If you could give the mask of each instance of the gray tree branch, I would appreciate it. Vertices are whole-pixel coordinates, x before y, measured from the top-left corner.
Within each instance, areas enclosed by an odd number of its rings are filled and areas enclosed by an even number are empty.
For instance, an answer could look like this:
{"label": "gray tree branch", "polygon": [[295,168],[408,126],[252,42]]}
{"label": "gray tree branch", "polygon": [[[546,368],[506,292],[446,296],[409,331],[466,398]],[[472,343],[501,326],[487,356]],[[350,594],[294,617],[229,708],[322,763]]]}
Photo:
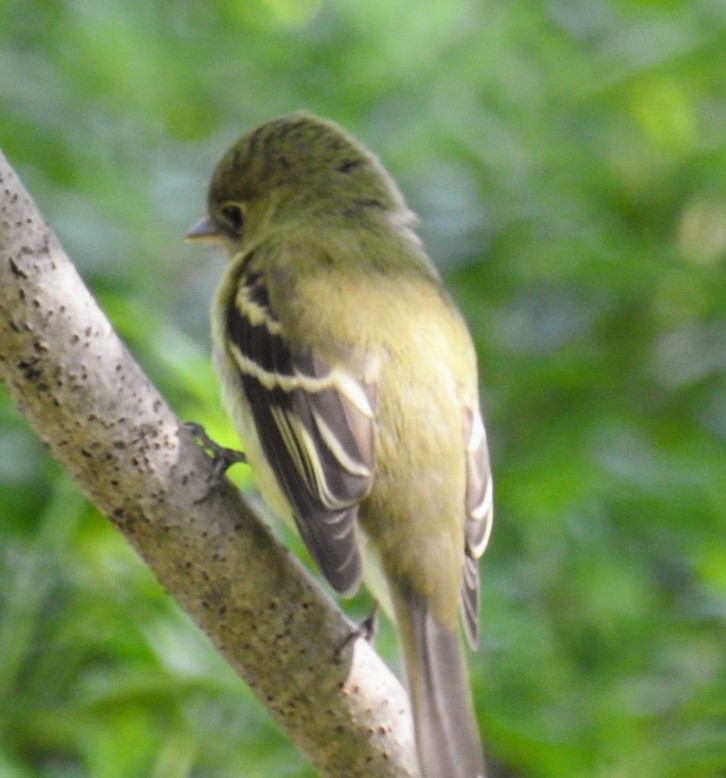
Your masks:
{"label": "gray tree branch", "polygon": [[199,625],[321,773],[327,776],[415,776],[413,739],[407,697],[398,682],[363,638],[348,641],[352,626],[295,559],[270,533],[241,495],[227,480],[206,501],[198,502],[208,491],[212,464],[137,365],[106,319],[11,167],[0,152],[0,375],[22,413],[56,458],[148,563],[158,580]]}

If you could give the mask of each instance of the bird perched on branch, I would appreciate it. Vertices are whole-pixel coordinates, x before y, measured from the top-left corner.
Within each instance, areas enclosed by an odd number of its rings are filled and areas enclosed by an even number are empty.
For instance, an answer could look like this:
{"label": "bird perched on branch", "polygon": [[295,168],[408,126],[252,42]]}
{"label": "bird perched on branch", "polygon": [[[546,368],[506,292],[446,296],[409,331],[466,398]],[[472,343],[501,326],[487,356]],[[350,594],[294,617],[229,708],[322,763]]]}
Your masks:
{"label": "bird perched on branch", "polygon": [[327,581],[343,596],[355,592],[362,578],[395,619],[401,641],[413,711],[420,771],[424,778],[474,778],[485,775],[482,748],[475,720],[458,625],[460,617],[470,645],[478,645],[479,595],[478,559],[487,545],[492,521],[492,483],[486,437],[479,407],[476,357],[468,331],[414,230],[417,222],[396,185],[376,157],[334,124],[301,112],[267,122],[235,142],[217,165],[208,191],[208,216],[187,234],[191,240],[218,240],[231,256],[212,305],[212,331],[216,364],[222,380],[224,401],[238,430],[263,497],[274,511],[294,523]]}

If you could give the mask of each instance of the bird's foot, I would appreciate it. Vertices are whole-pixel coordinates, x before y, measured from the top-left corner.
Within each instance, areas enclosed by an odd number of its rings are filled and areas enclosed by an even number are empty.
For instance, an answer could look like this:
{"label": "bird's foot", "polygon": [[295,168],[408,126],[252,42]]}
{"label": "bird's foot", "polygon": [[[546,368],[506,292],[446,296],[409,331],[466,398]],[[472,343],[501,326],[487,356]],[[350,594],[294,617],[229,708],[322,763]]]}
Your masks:
{"label": "bird's foot", "polygon": [[241,451],[221,446],[208,436],[203,426],[195,422],[186,422],[182,426],[190,432],[196,441],[212,460],[213,469],[210,478],[210,491],[196,503],[207,501],[215,487],[219,485],[227,470],[234,464],[247,462],[245,454]]}

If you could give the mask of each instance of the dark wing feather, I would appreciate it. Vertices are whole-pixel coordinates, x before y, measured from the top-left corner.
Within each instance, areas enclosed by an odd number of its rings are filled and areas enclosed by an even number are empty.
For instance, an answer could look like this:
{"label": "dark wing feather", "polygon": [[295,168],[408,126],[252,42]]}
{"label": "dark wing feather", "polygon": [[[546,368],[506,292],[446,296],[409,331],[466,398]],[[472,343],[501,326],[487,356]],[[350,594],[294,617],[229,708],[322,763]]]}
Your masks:
{"label": "dark wing feather", "polygon": [[478,561],[486,547],[492,527],[493,515],[493,497],[492,480],[486,436],[479,409],[464,407],[464,433],[466,444],[465,540],[465,554],[462,577],[462,611],[464,628],[470,645],[474,648],[478,645],[480,592]]}
{"label": "dark wing feather", "polygon": [[261,445],[281,488],[289,502],[300,533],[316,562],[331,585],[342,594],[354,591],[360,581],[361,565],[355,534],[359,503],[368,492],[372,481],[375,386],[340,370],[331,369],[308,349],[292,346],[283,335],[280,324],[270,309],[267,291],[261,274],[249,272],[240,279],[239,292],[227,311],[227,334],[230,351],[239,368],[242,386],[252,413]]}

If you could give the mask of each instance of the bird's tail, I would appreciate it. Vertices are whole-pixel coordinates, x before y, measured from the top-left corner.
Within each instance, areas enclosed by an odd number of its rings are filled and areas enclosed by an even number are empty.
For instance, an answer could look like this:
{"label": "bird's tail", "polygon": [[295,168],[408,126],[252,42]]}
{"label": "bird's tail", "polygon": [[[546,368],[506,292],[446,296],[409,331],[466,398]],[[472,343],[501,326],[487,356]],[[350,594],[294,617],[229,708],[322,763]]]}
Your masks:
{"label": "bird's tail", "polygon": [[483,752],[478,728],[475,722],[471,695],[461,642],[456,625],[448,629],[439,623],[421,598],[410,596],[397,598],[394,604],[405,661],[413,714],[419,764],[422,778],[484,778],[485,774]]}

